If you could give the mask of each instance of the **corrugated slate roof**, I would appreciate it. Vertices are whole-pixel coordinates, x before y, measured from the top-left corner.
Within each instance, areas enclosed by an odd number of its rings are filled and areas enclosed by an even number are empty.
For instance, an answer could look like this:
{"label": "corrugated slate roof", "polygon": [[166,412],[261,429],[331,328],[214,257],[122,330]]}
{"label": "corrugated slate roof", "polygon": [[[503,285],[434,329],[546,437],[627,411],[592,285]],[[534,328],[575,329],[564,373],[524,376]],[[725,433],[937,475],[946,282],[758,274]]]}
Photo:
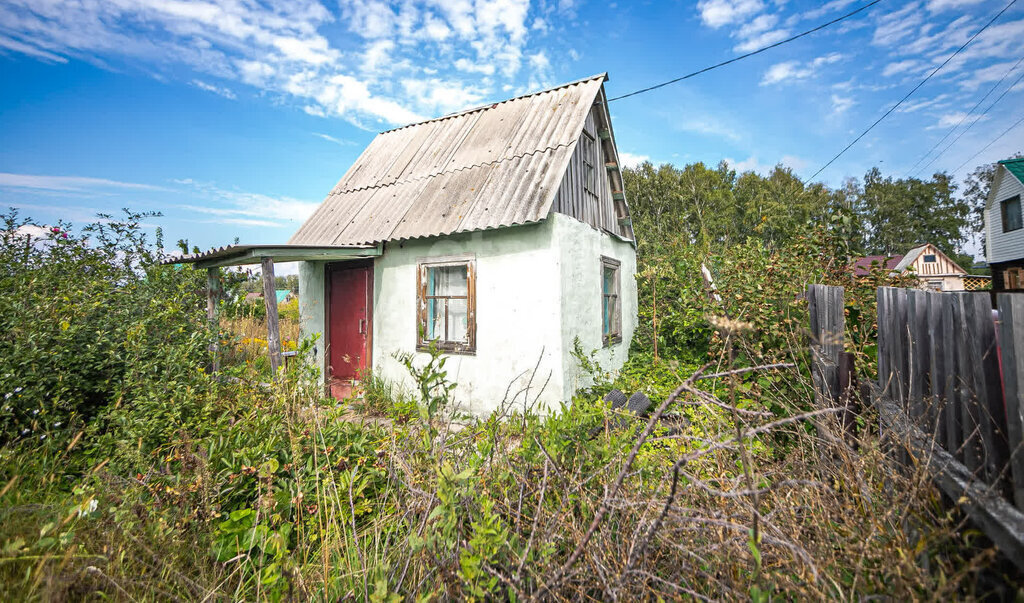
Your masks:
{"label": "corrugated slate roof", "polygon": [[571,84],[380,133],[368,146],[319,207],[289,240],[292,245],[362,245],[391,240],[434,236],[537,222],[546,218],[588,114],[607,75],[600,74]]}
{"label": "corrugated slate roof", "polygon": [[1019,158],[1015,159],[1000,160],[998,163],[1002,165],[1024,185],[1024,158]]}

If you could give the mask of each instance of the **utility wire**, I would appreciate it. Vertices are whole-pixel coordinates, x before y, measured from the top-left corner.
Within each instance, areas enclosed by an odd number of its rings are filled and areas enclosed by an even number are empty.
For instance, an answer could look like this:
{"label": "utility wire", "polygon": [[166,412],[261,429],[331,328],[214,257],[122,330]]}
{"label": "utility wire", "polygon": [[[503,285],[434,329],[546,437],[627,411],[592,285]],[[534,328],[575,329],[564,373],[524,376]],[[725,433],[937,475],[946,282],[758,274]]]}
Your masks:
{"label": "utility wire", "polygon": [[[978,108],[1002,83],[1020,64],[1024,59],[1023,55],[1002,77],[998,82],[989,89],[986,93],[974,106],[970,111],[966,114],[932,147],[908,170],[906,176],[910,176],[922,162],[934,151],[969,117],[975,112]],[[949,148],[948,145],[944,150],[934,157],[918,171],[923,171]],[[977,120],[977,119],[967,127],[968,130]],[[951,144],[955,144],[959,136]],[[1009,87],[1012,88],[1016,82]],[[995,103],[988,108],[990,109]]]}
{"label": "utility wire", "polygon": [[919,89],[990,26],[1004,13],[1018,1],[1012,0],[978,31],[974,34],[942,63],[938,66],[894,105],[838,153],[804,182],[812,180],[819,174],[833,163],[900,106],[915,92]]}
{"label": "utility wire", "polygon": [[1024,72],[1019,77],[1004,90],[1000,96],[979,115],[963,130],[937,155],[923,167],[921,171],[925,169],[953,146],[954,146],[959,139],[977,123],[1011,90],[1024,78]]}
{"label": "utility wire", "polygon": [[1022,117],[998,136],[992,140],[981,149],[962,163],[952,171],[953,174],[957,172],[976,157],[987,149],[993,144],[1002,138],[1016,127],[1024,123],[1024,117]]}
{"label": "utility wire", "polygon": [[783,45],[821,30],[855,15],[881,2],[881,0],[875,0],[859,8],[821,25],[788,38],[753,51],[716,64],[668,81],[612,98],[608,102],[614,101],[637,95],[667,86],[733,63]]}

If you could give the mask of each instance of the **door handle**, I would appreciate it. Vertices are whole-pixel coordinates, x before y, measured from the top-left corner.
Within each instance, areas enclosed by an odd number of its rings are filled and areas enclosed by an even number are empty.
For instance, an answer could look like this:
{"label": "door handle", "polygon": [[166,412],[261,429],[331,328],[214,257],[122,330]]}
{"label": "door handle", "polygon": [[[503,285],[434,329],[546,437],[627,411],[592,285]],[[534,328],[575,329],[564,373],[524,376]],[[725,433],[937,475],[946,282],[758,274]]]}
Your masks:
{"label": "door handle", "polygon": [[359,334],[366,334],[366,319],[359,319],[358,326],[358,330]]}

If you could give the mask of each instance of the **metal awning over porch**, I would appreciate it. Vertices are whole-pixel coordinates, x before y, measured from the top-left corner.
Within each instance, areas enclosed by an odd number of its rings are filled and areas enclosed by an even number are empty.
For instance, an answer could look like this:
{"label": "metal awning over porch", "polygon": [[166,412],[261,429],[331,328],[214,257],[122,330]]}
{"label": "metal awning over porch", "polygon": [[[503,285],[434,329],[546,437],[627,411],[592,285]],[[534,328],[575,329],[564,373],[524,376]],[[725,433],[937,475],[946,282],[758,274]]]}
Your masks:
{"label": "metal awning over porch", "polygon": [[[234,245],[213,249],[203,253],[191,254],[165,260],[164,264],[191,264],[197,269],[207,269],[207,318],[215,325],[218,321],[218,307],[222,291],[219,272],[222,267],[260,264],[261,268],[268,335],[267,343],[272,373],[276,380],[282,358],[274,267],[275,262],[314,261],[340,261],[381,256],[384,244],[356,246],[331,246],[287,245]],[[215,341],[211,346],[213,357],[212,367],[215,372],[219,367],[218,345]]]}
{"label": "metal awning over porch", "polygon": [[196,268],[213,268],[256,264],[260,264],[264,258],[269,258],[276,262],[313,261],[340,261],[352,259],[377,257],[383,253],[382,244],[362,246],[322,246],[300,245],[231,245],[196,254],[190,254],[166,260],[164,264],[194,264]]}

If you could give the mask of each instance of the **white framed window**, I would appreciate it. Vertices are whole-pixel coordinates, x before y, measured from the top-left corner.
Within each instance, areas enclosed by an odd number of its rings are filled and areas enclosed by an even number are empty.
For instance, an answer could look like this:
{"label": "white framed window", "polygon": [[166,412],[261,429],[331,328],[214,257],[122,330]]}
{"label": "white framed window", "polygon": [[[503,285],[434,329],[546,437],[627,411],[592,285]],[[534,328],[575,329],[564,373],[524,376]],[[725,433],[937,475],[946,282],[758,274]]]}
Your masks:
{"label": "white framed window", "polygon": [[938,260],[935,254],[927,254],[923,256],[923,262],[928,263],[934,263]]}
{"label": "white framed window", "polygon": [[475,259],[466,257],[419,261],[417,272],[417,350],[426,350],[431,342],[435,342],[438,348],[447,352],[470,354],[475,353],[475,340],[476,280]]}
{"label": "white framed window", "polygon": [[614,259],[602,256],[601,260],[602,316],[602,343],[606,347],[622,341],[621,320],[620,271],[620,262]]}

